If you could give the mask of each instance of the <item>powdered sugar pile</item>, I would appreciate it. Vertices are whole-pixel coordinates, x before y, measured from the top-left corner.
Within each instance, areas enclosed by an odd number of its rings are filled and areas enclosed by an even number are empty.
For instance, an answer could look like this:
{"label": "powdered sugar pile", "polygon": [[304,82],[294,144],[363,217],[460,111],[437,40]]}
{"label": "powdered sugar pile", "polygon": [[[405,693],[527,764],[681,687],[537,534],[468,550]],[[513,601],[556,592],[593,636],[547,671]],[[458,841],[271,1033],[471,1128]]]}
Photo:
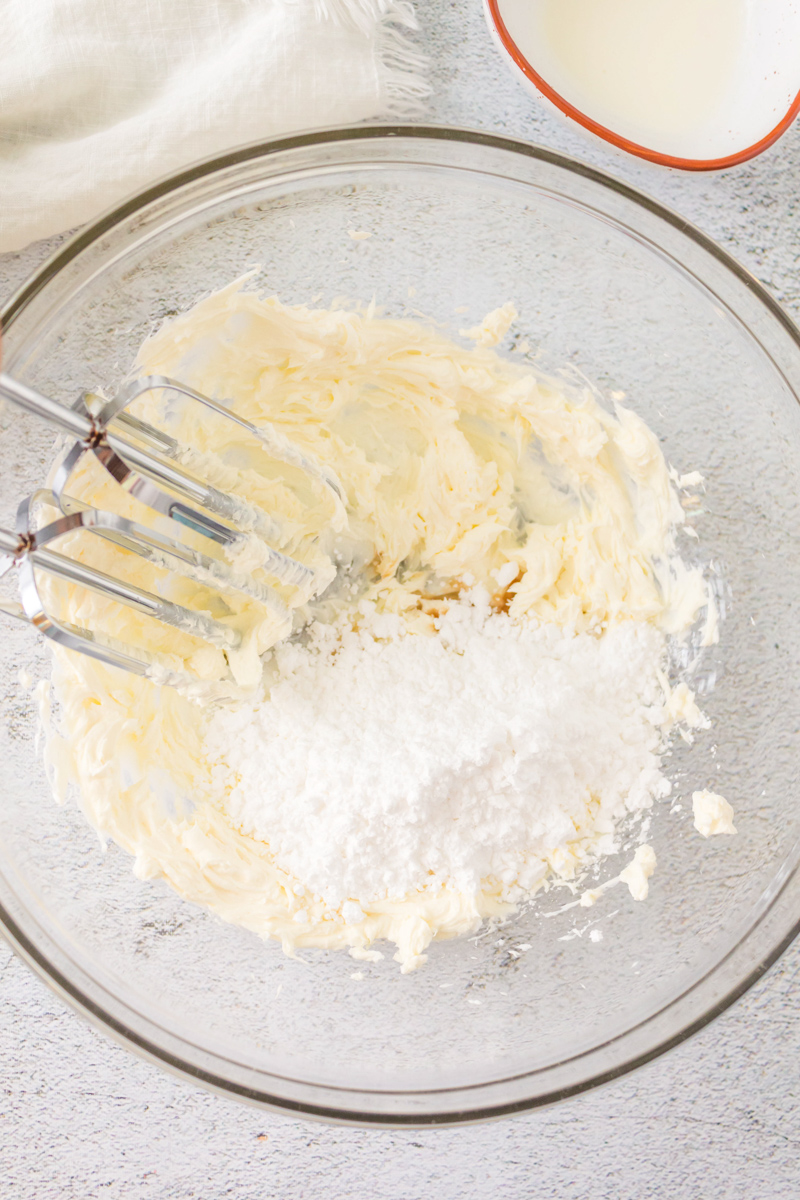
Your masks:
{"label": "powdered sugar pile", "polygon": [[535,887],[549,869],[568,878],[586,858],[615,850],[615,825],[626,812],[641,810],[671,790],[660,770],[659,753],[669,718],[659,674],[665,637],[648,623],[627,621],[602,634],[573,634],[552,624],[518,624],[491,611],[486,593],[478,588],[439,619],[433,637],[406,631],[401,618],[365,609],[358,624],[314,625],[306,643],[286,643],[274,651],[275,677],[264,701],[235,711],[223,710],[212,716],[205,741],[215,783],[233,825],[267,843],[278,864],[349,921],[363,917],[359,906],[441,883],[472,894],[487,880],[500,882],[509,895]]}

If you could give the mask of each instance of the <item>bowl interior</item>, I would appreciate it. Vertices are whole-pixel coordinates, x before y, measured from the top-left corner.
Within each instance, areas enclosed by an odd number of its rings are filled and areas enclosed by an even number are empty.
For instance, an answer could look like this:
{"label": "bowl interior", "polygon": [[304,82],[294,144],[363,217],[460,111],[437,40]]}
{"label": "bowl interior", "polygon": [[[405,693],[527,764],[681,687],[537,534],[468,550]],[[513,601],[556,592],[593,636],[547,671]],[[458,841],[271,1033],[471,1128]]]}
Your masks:
{"label": "bowl interior", "polygon": [[[526,341],[537,364],[582,371],[606,393],[619,391],[659,434],[666,458],[681,471],[701,470],[706,481],[699,541],[685,553],[722,571],[726,609],[719,646],[706,651],[693,680],[713,725],[690,746],[678,740],[668,761],[674,796],[653,810],[650,835],[659,863],[648,902],[638,904],[620,887],[592,909],[559,909],[573,897],[558,888],[499,928],[432,947],[426,968],[404,977],[389,957],[377,964],[358,964],[344,954],[308,951],[292,962],[279,949],[182,901],[162,883],[134,880],[129,858],[112,846],[105,852],[72,803],[55,806],[34,741],[33,701],[16,680],[20,665],[46,675],[46,654],[29,629],[4,623],[2,755],[6,764],[0,813],[0,900],[11,935],[59,987],[130,1043],[237,1095],[360,1119],[440,1120],[553,1098],[657,1050],[737,989],[791,931],[794,915],[764,933],[764,919],[796,865],[800,631],[793,607],[800,592],[798,344],[748,279],[659,210],[568,161],[479,137],[374,130],[234,156],[124,210],[64,253],[7,317],[6,369],[66,402],[90,385],[114,389],[150,330],[206,293],[253,269],[253,284],[289,303],[367,302],[441,323],[454,335],[511,298],[520,312],[503,351],[519,356]],[[43,481],[54,436],[28,419],[7,412],[0,437],[0,520],[8,525],[19,497]],[[691,826],[691,791],[705,786],[724,793],[735,806],[739,837],[703,841]],[[631,855],[603,863],[601,879],[617,873]]]}

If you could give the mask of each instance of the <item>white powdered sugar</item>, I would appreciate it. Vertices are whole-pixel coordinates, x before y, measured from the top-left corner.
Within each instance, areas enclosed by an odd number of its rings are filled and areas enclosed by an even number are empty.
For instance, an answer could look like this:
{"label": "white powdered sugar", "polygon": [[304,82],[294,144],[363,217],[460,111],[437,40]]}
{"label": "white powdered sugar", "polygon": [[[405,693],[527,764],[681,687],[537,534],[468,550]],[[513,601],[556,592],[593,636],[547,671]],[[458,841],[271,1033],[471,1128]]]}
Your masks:
{"label": "white powdered sugar", "polygon": [[671,789],[660,770],[659,754],[669,718],[659,677],[665,637],[646,622],[625,621],[602,634],[573,634],[551,624],[519,624],[490,610],[486,593],[476,589],[439,619],[433,637],[407,631],[401,618],[365,610],[356,631],[347,623],[312,626],[307,641],[283,644],[274,651],[275,676],[265,700],[236,710],[221,710],[210,718],[206,741],[215,790],[219,788],[231,823],[268,845],[277,863],[331,909],[342,908],[346,920],[362,919],[361,906],[441,883],[471,894],[491,880],[508,890],[533,888],[550,868],[565,877],[588,857],[616,850],[615,827],[624,814],[644,809]]}

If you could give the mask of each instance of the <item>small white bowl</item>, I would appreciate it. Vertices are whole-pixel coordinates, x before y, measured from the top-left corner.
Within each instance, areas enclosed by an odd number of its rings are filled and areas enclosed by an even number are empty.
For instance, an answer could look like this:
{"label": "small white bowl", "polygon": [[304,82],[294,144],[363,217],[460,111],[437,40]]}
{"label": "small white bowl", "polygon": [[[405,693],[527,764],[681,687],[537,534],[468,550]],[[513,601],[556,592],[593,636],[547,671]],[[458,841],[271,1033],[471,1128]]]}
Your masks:
{"label": "small white bowl", "polygon": [[[789,127],[800,110],[800,0],[751,0],[747,1],[739,63],[725,103],[714,116],[699,122],[691,135],[655,135],[643,139],[635,118],[616,121],[617,128],[610,127],[562,73],[561,77],[544,40],[534,56],[529,47],[535,42],[538,0],[530,0],[523,9],[507,0],[484,0],[484,11],[492,37],[514,73],[530,93],[582,129],[618,149],[663,166],[696,171],[720,170],[741,164],[770,147]],[[527,57],[516,42],[525,40]]]}

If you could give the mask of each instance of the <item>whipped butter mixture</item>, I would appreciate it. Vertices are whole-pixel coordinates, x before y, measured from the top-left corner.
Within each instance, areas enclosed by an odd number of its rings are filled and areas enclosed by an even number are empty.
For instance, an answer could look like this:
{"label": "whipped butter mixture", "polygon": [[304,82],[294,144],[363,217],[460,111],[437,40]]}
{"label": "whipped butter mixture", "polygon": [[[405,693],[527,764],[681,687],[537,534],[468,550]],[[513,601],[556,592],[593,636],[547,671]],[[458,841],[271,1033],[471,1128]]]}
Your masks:
{"label": "whipped butter mixture", "polygon": [[[243,635],[236,651],[157,624],[95,597],[53,583],[52,600],[70,620],[156,652],[167,670],[192,673],[198,684],[180,690],[115,670],[80,655],[57,651],[54,679],[62,742],[48,751],[61,782],[76,781],[83,811],[94,827],[133,855],[140,878],[164,877],[181,895],[285,947],[347,947],[356,958],[378,958],[388,938],[404,971],[422,964],[430,940],[474,931],[486,917],[501,916],[554,879],[577,882],[589,864],[622,848],[621,823],[671,791],[659,767],[672,730],[706,725],[685,683],[669,684],[665,672],[667,641],[694,628],[707,643],[717,638],[716,613],[700,571],[683,563],[674,539],[686,519],[679,493],[700,480],[670,474],[655,436],[635,413],[619,404],[609,412],[586,385],[544,376],[492,349],[516,315],[510,305],[491,315],[460,344],[416,320],[282,305],[249,292],[240,282],[202,301],[147,340],[135,372],[173,376],[232,406],[237,413],[289,440],[339,483],[343,495],[252,446],[226,421],[160,393],[140,401],[136,412],[186,445],[185,463],[242,500],[243,526],[251,530],[232,564],[273,587],[270,604],[204,590],[89,534],[74,535],[72,554],[211,614]],[[121,496],[87,456],[72,492],[95,505],[150,521],[136,500]],[[271,579],[257,510],[271,518],[268,542],[313,568],[302,588]],[[651,848],[641,845],[622,880],[642,899],[656,863]],[[733,827],[719,799],[702,832]]]}

